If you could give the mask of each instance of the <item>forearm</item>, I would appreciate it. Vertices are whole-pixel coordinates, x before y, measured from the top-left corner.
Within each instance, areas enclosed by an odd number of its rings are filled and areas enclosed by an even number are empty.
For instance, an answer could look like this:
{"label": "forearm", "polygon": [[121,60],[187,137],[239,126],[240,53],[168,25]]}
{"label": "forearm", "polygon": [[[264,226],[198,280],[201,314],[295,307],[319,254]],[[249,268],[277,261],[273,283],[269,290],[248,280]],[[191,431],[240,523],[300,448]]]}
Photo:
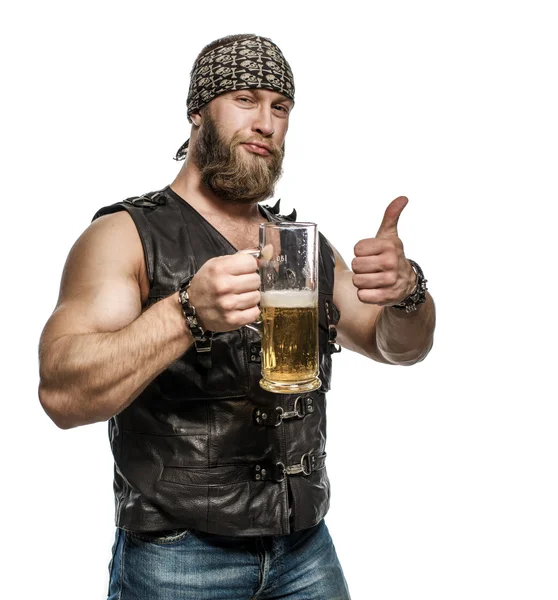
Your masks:
{"label": "forearm", "polygon": [[176,294],[154,305],[125,327],[115,332],[66,335],[55,340],[42,342],[40,350],[41,380],[39,390],[40,400],[46,412],[59,427],[66,428],[106,420],[125,409],[152,380],[191,346],[193,340],[186,326],[177,298]]}
{"label": "forearm", "polygon": [[416,311],[409,313],[389,307],[384,307],[379,314],[375,326],[376,348],[383,361],[393,364],[402,365],[411,365],[421,361],[426,357],[432,347],[435,324],[435,306],[431,296],[428,293],[426,303],[420,305]]}

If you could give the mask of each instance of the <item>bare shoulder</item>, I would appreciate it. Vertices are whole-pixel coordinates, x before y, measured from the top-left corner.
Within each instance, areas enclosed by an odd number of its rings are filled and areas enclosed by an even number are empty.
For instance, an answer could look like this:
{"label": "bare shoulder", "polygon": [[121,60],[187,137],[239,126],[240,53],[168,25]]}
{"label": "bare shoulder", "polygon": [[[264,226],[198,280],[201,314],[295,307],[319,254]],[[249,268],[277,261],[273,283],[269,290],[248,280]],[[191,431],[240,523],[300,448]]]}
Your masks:
{"label": "bare shoulder", "polygon": [[78,239],[72,248],[65,266],[62,281],[61,292],[65,291],[66,287],[73,290],[77,286],[87,286],[109,278],[124,278],[136,281],[143,295],[147,296],[148,286],[143,249],[138,232],[129,214],[124,210],[97,218]]}
{"label": "bare shoulder", "polygon": [[138,232],[130,216],[124,211],[97,218],[79,237],[70,251],[64,267],[57,306],[46,327],[43,336],[57,336],[75,333],[102,332],[113,331],[122,328],[140,315],[149,290],[142,245]]}
{"label": "bare shoulder", "polygon": [[132,258],[140,252],[140,256],[135,258],[141,258],[141,242],[139,235],[131,217],[124,209],[117,212],[102,216],[93,221],[78,239],[73,248],[79,248],[79,244],[87,244],[101,253],[107,244],[122,251],[128,259]]}

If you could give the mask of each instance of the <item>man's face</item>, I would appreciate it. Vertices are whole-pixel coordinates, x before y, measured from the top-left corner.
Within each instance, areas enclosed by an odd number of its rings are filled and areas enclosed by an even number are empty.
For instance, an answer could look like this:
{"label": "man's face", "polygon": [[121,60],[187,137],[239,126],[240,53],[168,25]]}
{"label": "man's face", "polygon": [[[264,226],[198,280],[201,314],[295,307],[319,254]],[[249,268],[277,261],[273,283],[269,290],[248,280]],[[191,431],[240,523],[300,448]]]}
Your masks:
{"label": "man's face", "polygon": [[222,200],[236,204],[244,204],[258,202],[273,195],[275,185],[280,176],[284,152],[284,141],[287,130],[292,101],[277,93],[267,90],[243,90],[224,94],[214,99],[202,110],[199,130],[193,150],[193,159],[200,170],[202,182]]}

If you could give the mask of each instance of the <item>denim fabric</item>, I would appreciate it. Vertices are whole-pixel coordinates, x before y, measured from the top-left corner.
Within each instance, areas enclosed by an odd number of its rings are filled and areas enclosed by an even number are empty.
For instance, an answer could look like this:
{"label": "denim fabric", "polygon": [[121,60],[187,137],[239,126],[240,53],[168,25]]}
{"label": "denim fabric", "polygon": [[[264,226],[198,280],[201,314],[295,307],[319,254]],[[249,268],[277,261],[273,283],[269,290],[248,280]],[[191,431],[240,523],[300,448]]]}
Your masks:
{"label": "denim fabric", "polygon": [[227,537],[191,530],[168,532],[159,537],[117,529],[112,558],[109,567],[110,576],[108,600],[271,600],[276,599],[307,600],[350,600],[348,589],[327,527],[323,521],[312,528],[284,536],[258,537]]}

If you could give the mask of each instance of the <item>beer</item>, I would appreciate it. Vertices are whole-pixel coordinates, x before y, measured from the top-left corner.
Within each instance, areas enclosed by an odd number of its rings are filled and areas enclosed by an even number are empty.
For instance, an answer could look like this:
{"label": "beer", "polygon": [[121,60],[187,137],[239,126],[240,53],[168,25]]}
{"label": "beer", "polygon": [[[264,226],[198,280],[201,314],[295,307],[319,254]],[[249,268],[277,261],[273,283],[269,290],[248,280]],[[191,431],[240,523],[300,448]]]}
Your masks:
{"label": "beer", "polygon": [[318,305],[316,292],[305,290],[274,290],[262,293],[260,302],[263,325],[262,362],[262,374],[265,381],[279,386],[307,382],[317,381],[318,369]]}
{"label": "beer", "polygon": [[261,360],[262,377],[259,383],[264,390],[280,394],[296,394],[315,390],[321,387],[319,376],[318,313],[318,237],[317,226],[313,223],[272,221],[260,224],[259,234],[260,258],[259,265],[261,281],[260,294],[261,317],[258,323],[246,325],[259,333],[262,341]]}

